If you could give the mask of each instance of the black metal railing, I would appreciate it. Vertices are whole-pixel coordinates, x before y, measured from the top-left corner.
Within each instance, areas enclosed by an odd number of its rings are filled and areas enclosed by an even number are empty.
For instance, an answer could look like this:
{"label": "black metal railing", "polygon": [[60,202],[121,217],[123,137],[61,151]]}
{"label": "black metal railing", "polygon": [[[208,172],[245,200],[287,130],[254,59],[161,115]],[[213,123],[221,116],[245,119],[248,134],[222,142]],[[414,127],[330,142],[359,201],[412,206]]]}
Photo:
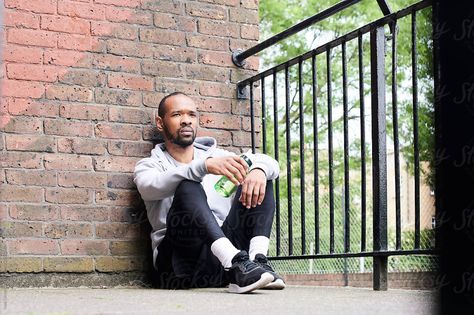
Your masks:
{"label": "black metal railing", "polygon": [[[420,164],[417,44],[417,12],[431,6],[431,1],[422,1],[392,14],[385,1],[377,0],[385,16],[371,23],[238,83],[238,98],[250,98],[251,140],[253,152],[259,145],[265,154],[272,150],[275,159],[286,162],[286,183],[276,180],[276,254],[272,260],[373,257],[374,290],[387,290],[388,257],[400,255],[431,255],[436,253],[435,247],[421,248],[420,243]],[[412,249],[402,246],[400,133],[398,100],[397,23],[400,19],[411,16],[411,84],[414,196],[414,240]],[[349,44],[355,46],[357,62],[358,93],[360,148],[360,206],[360,230],[356,232],[351,225],[351,179],[350,164],[350,135],[347,48]],[[337,250],[335,242],[336,234],[335,203],[334,125],[334,86],[332,53],[336,50],[340,51],[342,79],[342,163],[343,171],[342,223],[343,241],[342,250]],[[234,61],[239,65],[248,57],[315,23],[324,19],[358,2],[346,0],[312,17],[244,52],[234,53]],[[387,137],[391,127],[393,147],[395,178],[395,249],[389,249],[387,221]],[[364,52],[365,34],[370,34],[368,45],[370,49],[370,113],[366,112],[367,106],[364,91]],[[387,40],[391,40],[390,74],[391,88],[391,111],[387,111],[386,52]],[[321,226],[320,189],[326,189],[328,193],[329,227]],[[322,129],[318,113],[324,101],[327,105],[325,121],[326,142],[319,141],[318,136]],[[325,68],[325,89],[326,99],[321,100],[318,94],[318,74],[322,75],[318,65]],[[322,154],[327,162],[327,181],[324,185],[320,182]],[[321,230],[329,229],[328,252],[323,252],[321,246],[322,239]],[[304,86],[303,77],[307,78],[303,64],[310,62],[310,93]],[[372,214],[372,250],[368,250],[367,222]],[[314,246],[308,255],[307,233],[314,233]],[[295,201],[300,204],[299,222],[293,222]],[[295,92],[299,96],[297,101],[291,98],[292,79],[296,75]],[[312,155],[312,172],[306,173],[308,150]],[[298,174],[294,175],[295,171],[291,161],[296,154],[299,159]],[[305,97],[309,93],[311,113],[305,115]],[[308,231],[306,221],[310,213],[314,224],[314,231]],[[307,197],[307,176],[312,178],[311,189],[313,196]],[[367,184],[372,180],[372,199],[368,199]],[[286,203],[282,204],[281,189],[284,185],[286,190]],[[255,106],[261,106],[263,116],[255,117]],[[351,236],[359,237],[357,249],[351,241]],[[282,249],[282,234],[286,235],[287,248]],[[294,250],[294,238],[299,238],[298,253]],[[299,132],[291,132],[291,126],[297,122]],[[285,209],[286,227],[282,223],[282,209]],[[368,178],[368,164],[371,157],[371,178]],[[366,133],[367,122],[372,130],[370,137]],[[292,121],[292,111],[298,111],[297,119]],[[257,130],[256,119],[261,119],[261,128]],[[295,235],[294,226],[299,226],[299,235]],[[366,146],[371,146],[371,155],[367,154]],[[279,154],[283,142],[285,154]],[[266,90],[271,80],[271,94]],[[392,116],[387,128],[387,115]],[[305,206],[313,204],[311,212]],[[261,93],[257,99],[256,88]],[[312,139],[306,139],[312,131]],[[268,137],[268,133],[273,133],[273,137]],[[370,200],[372,206],[368,214]],[[320,61],[325,56],[325,63]],[[297,136],[299,141],[292,141]],[[268,103],[270,97],[274,102]],[[312,124],[312,128],[304,128]],[[297,103],[297,107],[291,105]]]}

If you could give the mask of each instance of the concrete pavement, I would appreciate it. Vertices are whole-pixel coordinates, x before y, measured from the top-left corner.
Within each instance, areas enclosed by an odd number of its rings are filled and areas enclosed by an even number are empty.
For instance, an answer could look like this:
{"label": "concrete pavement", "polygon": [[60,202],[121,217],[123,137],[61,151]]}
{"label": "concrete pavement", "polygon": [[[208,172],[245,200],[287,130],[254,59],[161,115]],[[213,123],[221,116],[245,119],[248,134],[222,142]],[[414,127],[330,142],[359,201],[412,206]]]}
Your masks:
{"label": "concrete pavement", "polygon": [[224,289],[200,289],[172,291],[142,288],[116,288],[102,289],[80,288],[26,288],[4,289],[0,290],[0,314],[45,315],[102,314],[190,314],[197,315],[212,314],[239,315],[246,314],[271,315],[290,314],[322,314],[326,315],[339,314],[369,315],[414,314],[418,315],[435,314],[436,293],[432,291],[398,290],[391,290],[383,292],[360,288],[290,286],[282,291],[268,291],[260,290],[253,293],[242,295],[226,293]]}

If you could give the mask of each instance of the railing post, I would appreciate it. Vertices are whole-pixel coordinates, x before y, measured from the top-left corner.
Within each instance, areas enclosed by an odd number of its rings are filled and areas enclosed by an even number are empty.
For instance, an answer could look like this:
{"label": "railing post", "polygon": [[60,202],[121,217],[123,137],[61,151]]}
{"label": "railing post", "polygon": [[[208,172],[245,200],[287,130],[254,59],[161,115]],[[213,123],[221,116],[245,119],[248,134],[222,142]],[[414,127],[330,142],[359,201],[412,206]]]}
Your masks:
{"label": "railing post", "polygon": [[[372,151],[373,169],[373,248],[374,252],[387,251],[387,177],[386,146],[386,111],[385,88],[385,36],[383,27],[379,27],[371,31],[370,35],[371,55],[371,84],[372,136],[372,141],[373,147]],[[388,274],[387,263],[389,257],[376,255],[374,258],[373,277],[373,290],[387,290],[388,286],[387,279]]]}

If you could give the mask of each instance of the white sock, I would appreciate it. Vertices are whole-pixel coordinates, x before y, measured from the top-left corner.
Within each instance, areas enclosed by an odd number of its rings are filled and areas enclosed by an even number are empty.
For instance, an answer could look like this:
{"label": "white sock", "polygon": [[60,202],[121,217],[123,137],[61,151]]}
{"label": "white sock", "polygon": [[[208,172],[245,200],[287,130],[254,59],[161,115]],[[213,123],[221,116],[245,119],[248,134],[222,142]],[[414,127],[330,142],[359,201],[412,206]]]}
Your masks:
{"label": "white sock", "polygon": [[269,238],[264,236],[254,236],[250,241],[249,252],[249,256],[250,260],[254,261],[256,253],[257,254],[262,254],[266,256],[267,256],[269,245]]}
{"label": "white sock", "polygon": [[235,255],[240,252],[237,248],[235,248],[228,238],[224,237],[218,239],[211,244],[211,250],[214,255],[218,258],[224,268],[230,268],[232,265],[232,260]]}

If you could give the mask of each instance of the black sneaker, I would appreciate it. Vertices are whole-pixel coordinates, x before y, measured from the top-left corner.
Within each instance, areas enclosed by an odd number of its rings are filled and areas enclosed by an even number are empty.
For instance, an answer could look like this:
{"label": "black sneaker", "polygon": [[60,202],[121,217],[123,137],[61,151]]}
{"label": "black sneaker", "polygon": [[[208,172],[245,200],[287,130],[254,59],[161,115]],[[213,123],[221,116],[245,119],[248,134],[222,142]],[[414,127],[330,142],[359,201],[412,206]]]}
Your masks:
{"label": "black sneaker", "polygon": [[263,289],[281,290],[285,288],[285,284],[283,280],[273,269],[268,263],[268,260],[266,256],[262,254],[256,254],[254,261],[255,262],[268,272],[274,277],[274,280],[262,288]]}
{"label": "black sneaker", "polygon": [[274,280],[274,276],[261,267],[256,263],[251,261],[246,251],[242,251],[236,254],[232,260],[232,265],[229,269],[229,274],[230,282],[228,291],[232,293],[246,293],[263,287],[270,283]]}

